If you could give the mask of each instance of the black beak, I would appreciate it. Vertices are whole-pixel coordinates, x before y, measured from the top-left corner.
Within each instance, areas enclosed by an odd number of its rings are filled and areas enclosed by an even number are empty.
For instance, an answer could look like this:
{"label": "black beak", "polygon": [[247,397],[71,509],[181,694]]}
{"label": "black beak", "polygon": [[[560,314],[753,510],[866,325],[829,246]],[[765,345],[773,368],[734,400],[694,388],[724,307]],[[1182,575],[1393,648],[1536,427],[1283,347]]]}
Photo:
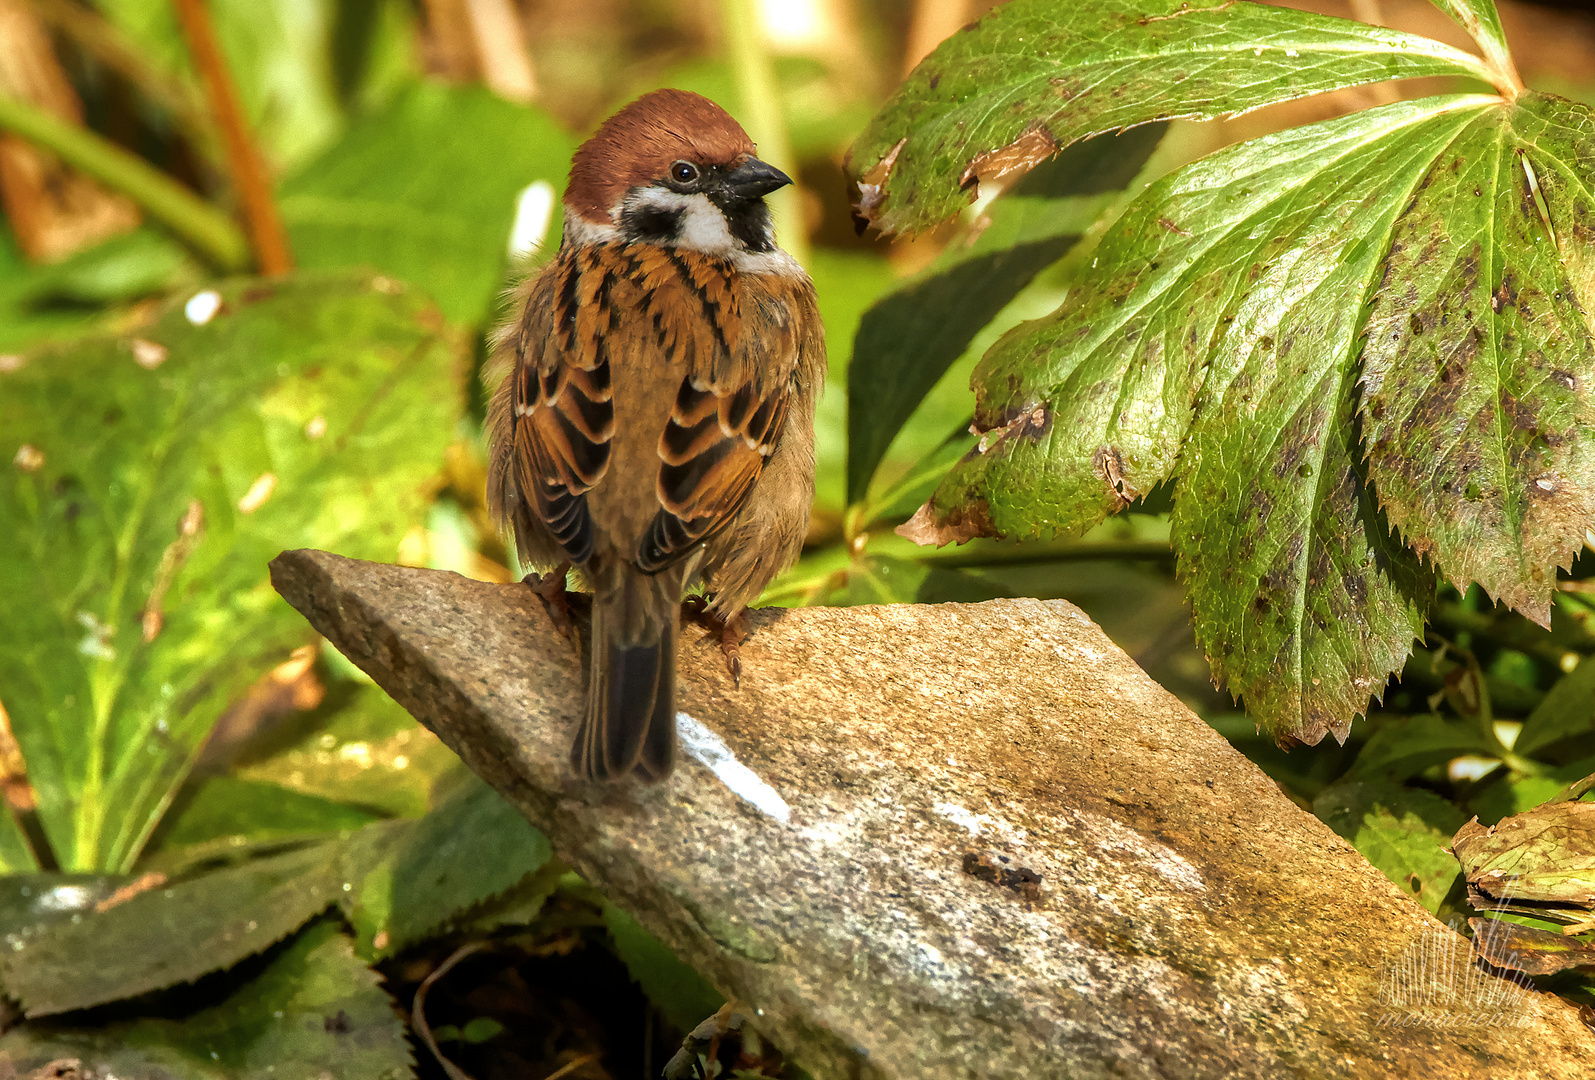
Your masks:
{"label": "black beak", "polygon": [[759,198],[792,183],[792,179],[780,170],[756,158],[748,158],[744,163],[726,174],[724,178],[725,187],[735,197],[741,199]]}

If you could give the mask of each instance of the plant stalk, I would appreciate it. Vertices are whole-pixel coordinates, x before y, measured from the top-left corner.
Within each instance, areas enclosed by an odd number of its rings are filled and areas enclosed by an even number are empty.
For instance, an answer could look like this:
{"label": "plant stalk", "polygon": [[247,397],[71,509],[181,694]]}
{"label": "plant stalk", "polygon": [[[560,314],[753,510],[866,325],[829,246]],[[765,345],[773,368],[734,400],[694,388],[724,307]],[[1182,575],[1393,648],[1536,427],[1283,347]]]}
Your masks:
{"label": "plant stalk", "polygon": [[248,266],[250,248],[244,235],[226,215],[138,157],[86,130],[8,95],[0,94],[0,129],[7,130],[58,156],[62,161],[134,200],[141,208],[222,270],[235,271]]}
{"label": "plant stalk", "polygon": [[731,65],[748,132],[757,146],[760,159],[785,172],[795,183],[768,196],[779,244],[801,264],[809,264],[808,238],[803,219],[801,193],[797,184],[797,165],[790,143],[778,87],[754,0],[721,0],[722,24],[727,55]]}

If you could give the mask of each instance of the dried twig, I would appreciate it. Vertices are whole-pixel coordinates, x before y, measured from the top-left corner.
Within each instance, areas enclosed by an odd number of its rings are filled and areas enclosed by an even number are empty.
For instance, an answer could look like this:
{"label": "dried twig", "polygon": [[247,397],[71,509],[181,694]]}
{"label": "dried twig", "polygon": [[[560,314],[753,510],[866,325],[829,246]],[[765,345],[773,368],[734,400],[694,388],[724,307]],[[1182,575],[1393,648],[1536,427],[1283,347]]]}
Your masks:
{"label": "dried twig", "polygon": [[484,941],[475,941],[460,947],[422,981],[418,987],[413,1001],[411,1023],[425,1044],[451,1080],[473,1080],[470,1076],[442,1055],[426,1020],[424,1010],[425,997],[431,986],[445,975],[462,960],[485,947],[488,943]]}
{"label": "dried twig", "polygon": [[557,1080],[570,1074],[579,1068],[597,1059],[600,1055],[596,1053],[589,1053],[573,1059],[553,1072],[547,1075],[543,1080]]}
{"label": "dried twig", "polygon": [[248,232],[261,270],[268,274],[281,274],[292,270],[293,262],[285,231],[275,204],[265,166],[251,137],[212,24],[204,0],[173,0],[194,64],[198,70],[225,141],[228,163]]}

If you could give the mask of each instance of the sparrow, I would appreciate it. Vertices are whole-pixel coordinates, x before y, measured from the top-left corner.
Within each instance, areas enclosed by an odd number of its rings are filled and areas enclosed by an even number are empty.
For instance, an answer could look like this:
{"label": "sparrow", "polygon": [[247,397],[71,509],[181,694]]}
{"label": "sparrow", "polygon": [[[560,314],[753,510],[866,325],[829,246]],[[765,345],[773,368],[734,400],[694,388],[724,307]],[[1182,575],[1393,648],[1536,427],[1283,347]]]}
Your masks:
{"label": "sparrow", "polygon": [[776,245],[765,196],[792,181],[758,157],[748,135],[725,110],[700,95],[667,88],[645,95],[610,117],[574,155],[565,196],[562,242],[550,264],[513,293],[512,315],[496,336],[491,364],[504,374],[489,408],[488,505],[528,565],[548,569],[561,596],[567,568],[574,566],[593,594],[588,695],[570,758],[575,773],[589,780],[662,779],[672,770],[675,753],[675,669],[683,599],[690,590],[705,589],[704,617],[726,628],[801,551],[814,490],[814,411],[826,367],[823,331],[812,283],[798,263]]}

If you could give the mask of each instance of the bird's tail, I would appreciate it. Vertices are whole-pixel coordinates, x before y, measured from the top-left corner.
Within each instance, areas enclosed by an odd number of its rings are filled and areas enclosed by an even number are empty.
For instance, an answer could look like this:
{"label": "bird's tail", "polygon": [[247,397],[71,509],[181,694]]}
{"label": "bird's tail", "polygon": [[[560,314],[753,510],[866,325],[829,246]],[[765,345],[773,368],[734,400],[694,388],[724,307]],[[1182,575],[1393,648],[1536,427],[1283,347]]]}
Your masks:
{"label": "bird's tail", "polygon": [[633,571],[622,572],[612,588],[600,589],[594,600],[591,643],[591,664],[587,709],[571,752],[572,767],[578,775],[594,780],[620,779],[635,770],[648,780],[662,780],[673,768],[675,748],[675,665],[680,616],[680,584],[673,573],[646,575]]}

